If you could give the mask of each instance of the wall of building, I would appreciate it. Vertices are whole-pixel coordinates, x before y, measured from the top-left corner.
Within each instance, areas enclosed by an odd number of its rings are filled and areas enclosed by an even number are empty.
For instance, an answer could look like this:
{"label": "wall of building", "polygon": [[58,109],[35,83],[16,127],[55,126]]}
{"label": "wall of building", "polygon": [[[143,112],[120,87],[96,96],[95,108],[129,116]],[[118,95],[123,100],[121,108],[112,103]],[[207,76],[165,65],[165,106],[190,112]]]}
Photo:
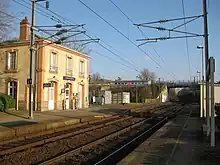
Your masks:
{"label": "wall of building", "polygon": [[[29,62],[29,44],[22,44],[24,45],[10,46],[0,47],[0,70],[1,74],[0,75],[1,83],[0,92],[4,93],[8,93],[7,87],[7,82],[10,81],[14,80],[18,82],[18,89],[17,93],[19,106],[18,105],[18,109],[26,109],[27,107],[27,88],[26,83],[27,85],[27,79],[29,75],[29,66],[27,62],[28,60]],[[17,52],[17,71],[11,72],[5,72],[6,64],[7,59],[6,58],[7,51],[11,51],[12,50],[16,50]]]}
{"label": "wall of building", "polygon": [[[200,115],[202,111],[205,117],[206,115],[206,86],[204,85],[205,86],[200,85],[200,105],[202,105],[202,89],[204,89],[204,113],[202,110],[202,106],[200,106]],[[220,103],[220,86],[219,84],[215,84],[214,89],[214,102],[216,103]],[[209,113],[211,117],[211,103],[210,105],[210,111]],[[211,86],[209,89],[210,93],[211,91]],[[211,101],[211,97],[210,97],[210,101]],[[211,92],[210,95],[208,95],[211,96]]]}
{"label": "wall of building", "polygon": [[[80,84],[84,85],[84,99],[82,100],[84,103],[84,107],[88,107],[88,101],[89,103],[88,94],[89,89],[88,85],[89,69],[88,70],[89,64],[89,59],[84,57],[83,55],[81,56],[77,53],[72,52],[74,51],[67,51],[64,49],[53,46],[48,46],[44,47],[40,56],[39,67],[43,75],[42,74],[41,86],[38,86],[38,88],[41,88],[42,93],[38,92],[39,102],[39,104],[43,104],[38,108],[43,111],[48,109],[48,97],[49,99],[48,92],[48,88],[43,88],[43,83],[47,83],[53,80],[56,84],[56,96],[57,94],[56,101],[56,109],[62,109],[62,102],[64,98],[64,94],[61,91],[66,83],[71,83],[72,89],[72,93],[78,93]],[[72,56],[73,62],[73,73],[71,77],[76,77],[75,81],[63,80],[63,76],[67,76],[66,71],[66,60],[67,56]],[[52,52],[56,52],[58,56],[58,72],[56,73],[51,73],[50,70],[50,55]],[[85,62],[85,75],[84,77],[80,77],[79,72],[79,68],[80,60],[84,60]],[[37,74],[41,75],[41,72]],[[39,76],[38,79],[40,79]]]}

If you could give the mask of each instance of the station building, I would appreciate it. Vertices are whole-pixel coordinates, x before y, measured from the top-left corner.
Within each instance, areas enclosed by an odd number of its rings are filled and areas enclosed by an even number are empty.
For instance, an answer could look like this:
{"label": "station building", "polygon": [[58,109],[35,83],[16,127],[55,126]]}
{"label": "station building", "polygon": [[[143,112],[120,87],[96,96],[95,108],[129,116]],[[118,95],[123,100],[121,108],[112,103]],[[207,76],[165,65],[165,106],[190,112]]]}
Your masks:
{"label": "station building", "polygon": [[[89,56],[85,54],[75,51],[62,45],[47,43],[50,41],[43,40],[39,37],[35,37],[36,52],[33,58],[33,74],[32,72],[33,77],[32,82],[36,82],[36,93],[35,106],[37,111],[57,110],[66,109],[70,109],[74,108],[73,99],[75,100],[77,108],[84,108],[88,107],[89,73]],[[16,110],[24,109],[28,109],[29,99],[29,86],[26,81],[29,77],[30,59],[30,25],[26,16],[20,23],[20,35],[18,39],[0,42],[0,93],[5,93],[12,96],[16,101]],[[35,85],[31,86],[34,90]],[[36,69],[36,76],[34,75]],[[33,95],[32,97],[32,103],[33,101]]]}

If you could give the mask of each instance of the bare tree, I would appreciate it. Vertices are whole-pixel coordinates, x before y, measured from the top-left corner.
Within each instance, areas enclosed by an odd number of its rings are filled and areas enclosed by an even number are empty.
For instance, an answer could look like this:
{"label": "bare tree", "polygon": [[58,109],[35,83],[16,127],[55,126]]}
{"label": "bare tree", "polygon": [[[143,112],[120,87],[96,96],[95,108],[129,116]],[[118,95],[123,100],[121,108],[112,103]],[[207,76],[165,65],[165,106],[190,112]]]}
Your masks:
{"label": "bare tree", "polygon": [[14,26],[14,16],[8,12],[8,0],[1,0],[0,7],[0,41],[4,40],[5,39],[9,36],[9,32]]}
{"label": "bare tree", "polygon": [[120,77],[118,77],[117,80],[120,81],[123,79]]}
{"label": "bare tree", "polygon": [[90,81],[92,82],[96,82],[102,80],[101,77],[100,73],[96,72],[97,73],[93,73],[90,77]]}
{"label": "bare tree", "polygon": [[148,69],[144,68],[137,77],[138,79],[143,80],[147,80],[147,81],[151,80],[155,80],[156,78],[156,74],[154,72],[150,72]]}
{"label": "bare tree", "polygon": [[[63,33],[63,34],[59,36],[62,37],[67,38],[63,43],[64,46],[72,49],[81,53],[87,53],[86,49],[86,45],[82,45],[84,44],[80,42],[76,42],[74,41],[78,40],[82,39],[82,36],[79,35],[75,36],[71,36],[75,33],[69,32],[65,32],[67,33]],[[77,30],[79,30],[78,28]]]}

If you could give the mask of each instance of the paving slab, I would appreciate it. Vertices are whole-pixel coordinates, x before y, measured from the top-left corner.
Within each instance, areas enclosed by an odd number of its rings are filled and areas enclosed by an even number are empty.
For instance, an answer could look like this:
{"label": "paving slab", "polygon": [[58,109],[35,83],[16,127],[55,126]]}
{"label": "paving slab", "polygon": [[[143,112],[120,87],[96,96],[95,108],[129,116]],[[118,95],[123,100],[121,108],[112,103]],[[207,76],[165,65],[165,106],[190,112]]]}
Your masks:
{"label": "paving slab", "polygon": [[220,148],[220,140],[219,135],[217,135],[215,148],[210,147],[210,143],[209,138],[203,135],[202,128],[203,121],[194,114],[199,114],[199,108],[195,107],[191,108],[189,107],[174,119],[165,124],[165,125],[144,142],[131,153],[119,162],[118,165],[180,165],[215,165],[219,164],[220,160],[220,154],[219,156]]}

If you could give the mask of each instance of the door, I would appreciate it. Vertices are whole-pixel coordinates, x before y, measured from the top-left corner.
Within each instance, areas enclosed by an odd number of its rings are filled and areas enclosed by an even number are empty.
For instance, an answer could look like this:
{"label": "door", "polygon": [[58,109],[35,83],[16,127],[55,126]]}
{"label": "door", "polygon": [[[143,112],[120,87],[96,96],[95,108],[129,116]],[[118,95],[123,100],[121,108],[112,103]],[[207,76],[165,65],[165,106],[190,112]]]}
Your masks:
{"label": "door", "polygon": [[68,83],[66,86],[65,93],[65,97],[66,103],[65,101],[66,107],[66,109],[69,109],[70,108],[69,104],[70,106],[70,86]]}
{"label": "door", "polygon": [[48,91],[49,89],[49,93],[47,94],[49,94],[48,105],[48,109],[50,110],[54,110],[54,103],[55,105],[54,97],[55,93],[54,90],[54,86],[50,87],[49,87]]}
{"label": "door", "polygon": [[10,83],[9,81],[9,86],[8,95],[10,95],[15,101],[15,107],[17,110],[17,82],[15,81],[11,81]]}
{"label": "door", "polygon": [[82,85],[79,85],[78,96],[78,108],[82,108]]}

